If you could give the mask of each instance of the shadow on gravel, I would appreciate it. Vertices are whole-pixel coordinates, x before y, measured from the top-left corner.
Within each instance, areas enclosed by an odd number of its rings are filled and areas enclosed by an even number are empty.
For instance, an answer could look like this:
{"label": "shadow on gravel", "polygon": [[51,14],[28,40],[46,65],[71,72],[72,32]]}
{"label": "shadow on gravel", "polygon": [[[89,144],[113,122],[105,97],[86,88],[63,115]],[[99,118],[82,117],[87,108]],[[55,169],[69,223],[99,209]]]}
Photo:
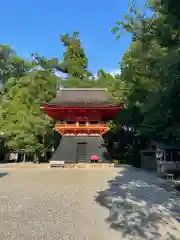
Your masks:
{"label": "shadow on gravel", "polygon": [[3,177],[7,176],[8,174],[8,172],[0,172],[0,178]]}
{"label": "shadow on gravel", "polygon": [[[158,240],[162,239],[167,240],[176,240],[178,231],[180,224],[176,220],[177,215],[180,214],[180,198],[177,194],[177,192],[168,192],[160,186],[160,181],[151,173],[146,172],[142,170],[129,167],[125,167],[114,179],[109,181],[109,188],[104,191],[98,192],[96,198],[96,202],[102,206],[109,209],[109,216],[106,220],[110,225],[110,227],[121,232],[126,240],[135,239]],[[163,229],[159,224],[163,225]]]}

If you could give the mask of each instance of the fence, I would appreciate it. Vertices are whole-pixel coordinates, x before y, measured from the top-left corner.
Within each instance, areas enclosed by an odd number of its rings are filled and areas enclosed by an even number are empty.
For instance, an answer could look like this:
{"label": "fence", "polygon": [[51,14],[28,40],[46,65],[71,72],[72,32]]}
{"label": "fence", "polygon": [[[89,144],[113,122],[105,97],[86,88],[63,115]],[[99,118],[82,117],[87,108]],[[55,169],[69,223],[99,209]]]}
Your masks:
{"label": "fence", "polygon": [[143,168],[147,170],[153,171],[157,171],[157,164],[156,155],[156,151],[150,150],[152,151],[148,151],[144,150],[142,151],[141,152],[141,168]]}
{"label": "fence", "polygon": [[48,161],[52,155],[52,152],[48,151],[43,154],[37,154],[32,152],[28,152],[23,150],[18,150],[20,151],[10,151],[7,153],[6,153],[4,161],[7,162],[32,162],[36,163],[43,162],[48,162]]}

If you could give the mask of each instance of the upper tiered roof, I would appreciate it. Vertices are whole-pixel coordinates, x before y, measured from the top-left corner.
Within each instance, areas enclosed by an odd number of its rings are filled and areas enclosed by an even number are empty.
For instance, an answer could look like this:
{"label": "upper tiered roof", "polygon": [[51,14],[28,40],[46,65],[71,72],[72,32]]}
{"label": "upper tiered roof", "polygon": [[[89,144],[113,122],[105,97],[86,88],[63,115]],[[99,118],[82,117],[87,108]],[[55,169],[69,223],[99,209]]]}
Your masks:
{"label": "upper tiered roof", "polygon": [[103,88],[66,88],[59,90],[57,93],[56,98],[49,102],[48,101],[48,105],[65,106],[69,106],[88,105],[111,105],[113,104],[113,100],[112,97],[109,96],[107,90]]}

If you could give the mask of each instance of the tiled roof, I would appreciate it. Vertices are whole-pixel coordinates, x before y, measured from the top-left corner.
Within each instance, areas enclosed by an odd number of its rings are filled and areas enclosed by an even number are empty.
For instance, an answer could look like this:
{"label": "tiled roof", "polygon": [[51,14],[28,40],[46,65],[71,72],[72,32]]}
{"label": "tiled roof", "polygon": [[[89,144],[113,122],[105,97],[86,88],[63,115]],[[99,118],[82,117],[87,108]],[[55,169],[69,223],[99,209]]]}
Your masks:
{"label": "tiled roof", "polygon": [[107,89],[99,88],[65,88],[58,91],[55,99],[54,99],[47,104],[52,105],[62,105],[60,106],[67,105],[91,105],[95,104],[96,105],[108,104],[112,104],[112,99],[108,94],[106,90]]}

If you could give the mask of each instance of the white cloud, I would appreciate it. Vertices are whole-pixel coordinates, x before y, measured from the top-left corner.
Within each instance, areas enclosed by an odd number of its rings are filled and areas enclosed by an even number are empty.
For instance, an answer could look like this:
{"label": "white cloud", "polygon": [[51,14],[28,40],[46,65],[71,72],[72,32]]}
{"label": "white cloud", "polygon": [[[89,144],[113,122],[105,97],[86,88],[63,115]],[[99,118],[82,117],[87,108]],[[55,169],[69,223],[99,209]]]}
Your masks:
{"label": "white cloud", "polygon": [[[60,72],[61,71],[55,71],[55,75],[61,78],[62,78],[66,79],[68,76],[68,74]],[[103,70],[106,72],[112,75],[113,76],[114,76],[121,73],[120,69],[114,69],[116,70],[109,71]],[[96,80],[97,78],[97,71],[93,76]]]}
{"label": "white cloud", "polygon": [[[116,69],[111,71],[103,70],[106,72],[112,75],[113,76],[114,76],[121,73],[120,69]],[[97,79],[97,73],[95,73],[94,76],[95,79]]]}
{"label": "white cloud", "polygon": [[116,69],[108,72],[113,76],[114,76],[121,73],[120,69]]}

